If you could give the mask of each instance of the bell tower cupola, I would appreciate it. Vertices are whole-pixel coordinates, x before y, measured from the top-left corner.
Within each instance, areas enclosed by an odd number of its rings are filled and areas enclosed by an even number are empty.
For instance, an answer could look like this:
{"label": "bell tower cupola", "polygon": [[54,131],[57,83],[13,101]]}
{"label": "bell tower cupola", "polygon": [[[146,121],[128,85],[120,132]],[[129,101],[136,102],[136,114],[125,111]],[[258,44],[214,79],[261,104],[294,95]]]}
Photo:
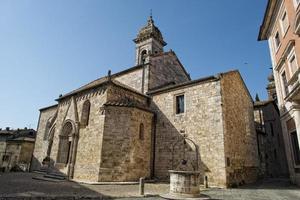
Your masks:
{"label": "bell tower cupola", "polygon": [[154,55],[163,52],[163,47],[167,45],[167,44],[164,40],[160,31],[154,24],[154,21],[151,14],[148,19],[147,25],[140,29],[140,30],[136,38],[137,39],[132,40],[136,43],[136,65],[140,65],[149,62],[149,55]]}

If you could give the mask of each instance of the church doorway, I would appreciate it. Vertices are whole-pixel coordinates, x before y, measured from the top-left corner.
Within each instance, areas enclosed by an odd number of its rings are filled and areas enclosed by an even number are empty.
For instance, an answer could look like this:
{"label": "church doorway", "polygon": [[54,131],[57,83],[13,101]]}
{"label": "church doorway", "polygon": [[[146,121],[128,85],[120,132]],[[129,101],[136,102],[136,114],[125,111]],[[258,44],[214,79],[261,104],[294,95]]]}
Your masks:
{"label": "church doorway", "polygon": [[70,163],[71,152],[72,142],[73,126],[71,122],[66,122],[64,126],[63,127],[61,134],[59,136],[59,146],[58,150],[57,163],[63,164],[68,165],[66,164]]}

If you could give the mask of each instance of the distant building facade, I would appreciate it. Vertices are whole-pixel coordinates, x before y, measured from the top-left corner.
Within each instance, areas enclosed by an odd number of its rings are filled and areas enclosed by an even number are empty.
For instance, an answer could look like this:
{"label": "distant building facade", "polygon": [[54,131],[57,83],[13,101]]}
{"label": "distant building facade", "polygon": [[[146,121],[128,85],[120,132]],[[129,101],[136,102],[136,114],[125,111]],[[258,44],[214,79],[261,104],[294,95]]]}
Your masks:
{"label": "distant building facade", "polygon": [[[146,26],[140,30],[136,39],[136,66],[123,71],[100,78],[71,92],[61,96],[57,100],[58,104],[40,110],[40,114],[33,160],[33,170],[48,167],[48,169],[66,174],[70,179],[90,182],[107,181],[136,181],[141,177],[165,179],[169,176],[168,170],[176,169],[200,170],[202,177],[207,176],[210,185],[226,187],[252,182],[256,180],[259,167],[257,145],[253,113],[253,101],[238,71],[232,71],[195,80],[191,80],[188,74],[176,55],[172,50],[165,52],[163,48],[166,44],[161,33],[150,16]],[[189,138],[193,143],[185,142],[185,138]],[[50,161],[49,165],[45,166],[45,161]]]}
{"label": "distant building facade", "polygon": [[265,101],[254,101],[254,114],[255,124],[257,135],[258,153],[259,151],[260,169],[259,174],[261,178],[274,177],[288,177],[288,169],[285,149],[282,131],[279,111],[278,107],[276,103],[277,100],[275,88],[273,75],[272,74],[268,77],[269,81],[267,88],[269,98]]}
{"label": "distant building facade", "polygon": [[268,40],[270,51],[273,68],[274,77],[275,81],[278,105],[280,111],[281,121],[288,164],[291,181],[300,185],[300,150],[299,146],[300,142],[300,85],[299,81],[300,47],[299,39],[300,29],[300,1],[296,0],[269,0],[259,35],[259,40]]}
{"label": "distant building facade", "polygon": [[29,171],[32,156],[33,152],[36,133],[36,131],[32,129],[22,129],[12,130],[7,128],[4,130],[0,130],[0,171],[4,172],[15,171]]}

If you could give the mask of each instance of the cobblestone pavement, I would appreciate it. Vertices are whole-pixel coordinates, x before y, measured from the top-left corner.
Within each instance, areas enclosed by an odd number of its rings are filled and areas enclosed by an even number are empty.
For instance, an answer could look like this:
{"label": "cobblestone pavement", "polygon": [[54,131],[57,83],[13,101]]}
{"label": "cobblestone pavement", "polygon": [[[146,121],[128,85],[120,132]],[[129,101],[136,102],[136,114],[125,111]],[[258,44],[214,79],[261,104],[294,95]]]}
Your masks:
{"label": "cobblestone pavement", "polygon": [[[30,197],[51,197],[55,196],[62,197],[59,199],[66,199],[65,197],[85,197],[90,197],[86,199],[103,199],[136,200],[140,199],[149,200],[157,200],[155,199],[163,200],[157,195],[167,193],[169,188],[168,183],[149,183],[145,184],[145,192],[147,196],[143,198],[138,196],[138,185],[90,185],[64,181],[65,182],[52,182],[36,180],[32,179],[33,176],[38,176],[40,175],[29,173],[8,173],[6,174],[0,174],[0,197],[17,197],[28,197],[27,199],[35,199]],[[292,185],[286,180],[273,179],[273,180],[264,181],[234,189],[216,189],[216,188],[203,191],[201,193],[208,195],[213,199],[224,200],[300,200],[300,188]],[[75,198],[67,198],[71,200]]]}

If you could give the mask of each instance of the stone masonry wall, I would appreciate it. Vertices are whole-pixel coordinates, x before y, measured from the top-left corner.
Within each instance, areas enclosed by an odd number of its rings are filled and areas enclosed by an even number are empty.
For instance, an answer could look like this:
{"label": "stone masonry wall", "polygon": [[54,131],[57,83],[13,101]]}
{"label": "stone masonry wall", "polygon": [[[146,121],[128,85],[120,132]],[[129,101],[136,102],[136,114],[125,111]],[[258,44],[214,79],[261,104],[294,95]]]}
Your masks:
{"label": "stone masonry wall", "polygon": [[142,92],[143,69],[142,67],[130,72],[123,74],[114,78],[114,80],[118,81],[140,92]]}
{"label": "stone masonry wall", "polygon": [[[260,106],[255,106],[255,113],[261,113],[263,120],[263,129],[266,134],[259,137],[260,141],[260,147],[259,149],[260,153],[260,167],[262,172],[265,177],[287,177],[288,175],[287,159],[286,156],[281,125],[280,118],[279,114],[274,105],[273,102],[270,102]],[[259,123],[256,118],[255,121]]]}
{"label": "stone masonry wall", "polygon": [[106,88],[103,87],[98,89],[96,93],[92,92],[83,95],[77,98],[76,99],[78,111],[79,119],[81,119],[83,105],[85,101],[89,100],[91,104],[88,125],[84,126],[80,125],[79,132],[79,136],[75,166],[74,177],[75,180],[88,181],[98,181],[99,168],[100,164],[103,131],[104,127],[104,116],[101,109],[106,101],[107,97]]}
{"label": "stone masonry wall", "polygon": [[46,157],[47,153],[48,144],[48,140],[44,140],[44,136],[46,129],[46,125],[49,119],[54,116],[56,111],[57,111],[57,106],[53,107],[51,107],[47,109],[43,110],[40,111],[39,123],[38,125],[35,143],[33,155],[31,170],[35,170],[39,169],[44,158]]}
{"label": "stone masonry wall", "polygon": [[221,82],[223,98],[222,97],[223,111],[225,152],[226,160],[226,166],[227,186],[232,186],[255,181],[257,179],[258,167],[258,157],[256,133],[255,130],[254,123],[253,104],[252,99],[248,92],[238,71],[233,71],[221,75]]}
{"label": "stone masonry wall", "polygon": [[21,147],[20,156],[18,162],[22,164],[23,163],[29,165],[31,160],[32,155],[34,147],[34,142],[22,142]]}
{"label": "stone masonry wall", "polygon": [[[101,162],[99,181],[136,181],[141,177],[150,177],[151,138],[152,122],[152,113],[135,108],[112,106],[107,106],[105,109],[105,122],[103,140]],[[144,130],[143,139],[139,139],[140,125],[142,122],[144,126]]]}
{"label": "stone masonry wall", "polygon": [[[152,107],[157,114],[156,134],[155,173],[156,177],[164,179],[169,176],[168,171],[169,170],[177,166],[172,166],[172,147],[178,140],[182,139],[182,135],[185,134],[199,146],[199,163],[202,180],[204,175],[208,176],[209,185],[226,186],[225,160],[224,149],[223,126],[221,99],[221,89],[219,81],[206,81],[158,94],[154,94]],[[185,113],[179,115],[175,114],[175,96],[183,93],[185,97]],[[178,156],[182,156],[183,149],[174,155],[175,159],[179,160]]]}
{"label": "stone masonry wall", "polygon": [[147,107],[148,103],[148,100],[144,95],[140,94],[134,92],[123,88],[115,85],[111,85],[108,87],[107,100],[108,102],[113,101],[124,101],[133,102],[138,105],[141,106]]}
{"label": "stone masonry wall", "polygon": [[[104,118],[101,114],[101,108],[106,101],[106,87],[102,86],[85,92],[80,94],[75,97],[75,102],[70,98],[64,100],[59,102],[58,115],[56,121],[56,131],[54,136],[52,149],[51,153],[51,157],[55,162],[57,158],[59,140],[59,136],[61,133],[63,126],[67,120],[72,121],[76,126],[76,122],[80,122],[82,111],[82,106],[85,101],[88,100],[90,101],[90,111],[88,125],[83,127],[81,125],[75,127],[79,129],[78,132],[79,136],[75,166],[74,171],[74,180],[91,181],[98,181],[99,167],[100,163],[102,138]],[[67,173],[68,166],[60,167],[59,170],[64,173]]]}
{"label": "stone masonry wall", "polygon": [[149,90],[162,86],[171,82],[175,82],[176,84],[188,81],[190,79],[189,78],[185,73],[180,64],[176,55],[172,52],[168,52],[158,56],[156,56],[150,57],[150,62],[151,64],[149,73]]}
{"label": "stone masonry wall", "polygon": [[[284,142],[280,119],[280,115],[279,114],[275,108],[275,105],[271,103],[270,102],[267,106],[263,107],[263,113],[265,121],[265,127],[267,134],[267,142],[269,146],[268,151],[269,151],[268,155],[272,158],[273,156],[273,162],[269,165],[272,176],[283,177],[281,176],[287,177],[289,173],[288,170],[286,154],[284,143]],[[273,126],[273,129],[270,127]],[[276,151],[276,156],[275,154]]]}

